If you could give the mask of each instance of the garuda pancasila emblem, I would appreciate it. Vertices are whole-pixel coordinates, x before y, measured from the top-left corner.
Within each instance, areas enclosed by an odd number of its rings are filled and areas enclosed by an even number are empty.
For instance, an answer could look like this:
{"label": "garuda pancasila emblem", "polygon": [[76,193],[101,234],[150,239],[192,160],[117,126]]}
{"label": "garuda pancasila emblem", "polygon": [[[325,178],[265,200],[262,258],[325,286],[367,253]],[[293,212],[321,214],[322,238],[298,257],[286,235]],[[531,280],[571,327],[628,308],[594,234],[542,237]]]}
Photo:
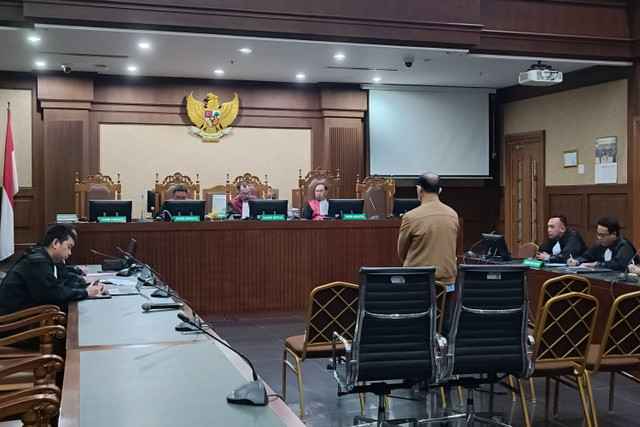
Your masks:
{"label": "garuda pancasila emblem", "polygon": [[229,133],[231,124],[236,118],[239,111],[239,99],[236,92],[234,95],[234,99],[219,106],[218,97],[210,92],[207,95],[206,105],[193,97],[193,92],[191,92],[187,99],[187,110],[189,117],[194,125],[191,129],[201,137],[203,142],[218,142],[220,138]]}

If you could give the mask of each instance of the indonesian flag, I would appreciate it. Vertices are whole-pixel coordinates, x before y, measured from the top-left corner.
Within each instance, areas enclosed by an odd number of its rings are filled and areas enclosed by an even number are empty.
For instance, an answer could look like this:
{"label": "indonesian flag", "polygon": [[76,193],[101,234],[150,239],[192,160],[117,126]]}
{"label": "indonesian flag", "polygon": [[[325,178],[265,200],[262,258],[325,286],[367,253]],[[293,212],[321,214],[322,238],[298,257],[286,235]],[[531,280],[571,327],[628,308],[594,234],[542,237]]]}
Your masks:
{"label": "indonesian flag", "polygon": [[4,260],[14,253],[14,196],[18,191],[18,182],[15,155],[10,122],[10,110],[7,108],[7,122],[6,141],[4,158],[4,162],[2,194],[0,218],[0,260]]}

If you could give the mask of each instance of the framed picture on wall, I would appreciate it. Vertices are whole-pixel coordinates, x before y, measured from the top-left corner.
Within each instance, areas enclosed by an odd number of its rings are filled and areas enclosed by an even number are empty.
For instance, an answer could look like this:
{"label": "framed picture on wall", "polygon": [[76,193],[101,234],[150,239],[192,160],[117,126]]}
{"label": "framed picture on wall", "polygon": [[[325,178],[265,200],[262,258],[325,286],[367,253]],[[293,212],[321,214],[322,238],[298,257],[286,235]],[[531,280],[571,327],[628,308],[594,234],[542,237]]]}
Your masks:
{"label": "framed picture on wall", "polygon": [[563,154],[564,168],[568,168],[577,167],[578,163],[578,150],[571,150],[567,151],[564,151]]}
{"label": "framed picture on wall", "polygon": [[595,150],[595,184],[606,183],[617,183],[617,136],[600,137],[596,139]]}

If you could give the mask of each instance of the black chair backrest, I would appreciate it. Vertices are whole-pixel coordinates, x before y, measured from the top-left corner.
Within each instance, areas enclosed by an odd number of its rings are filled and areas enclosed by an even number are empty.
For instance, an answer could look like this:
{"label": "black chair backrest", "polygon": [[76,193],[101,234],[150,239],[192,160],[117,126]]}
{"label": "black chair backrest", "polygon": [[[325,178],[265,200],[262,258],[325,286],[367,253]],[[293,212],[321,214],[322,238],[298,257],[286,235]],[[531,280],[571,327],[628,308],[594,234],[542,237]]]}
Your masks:
{"label": "black chair backrest", "polygon": [[356,376],[359,381],[382,381],[392,379],[424,379],[433,383],[436,373],[434,356],[436,321],[435,267],[407,268],[363,268],[360,272],[360,282],[358,315],[353,344],[353,359],[358,360]]}
{"label": "black chair backrest", "polygon": [[517,265],[460,265],[456,282],[457,300],[449,340],[449,355],[453,354],[453,374],[513,374],[522,378],[527,371],[527,352],[526,347],[527,319],[529,304],[526,275],[529,266]]}

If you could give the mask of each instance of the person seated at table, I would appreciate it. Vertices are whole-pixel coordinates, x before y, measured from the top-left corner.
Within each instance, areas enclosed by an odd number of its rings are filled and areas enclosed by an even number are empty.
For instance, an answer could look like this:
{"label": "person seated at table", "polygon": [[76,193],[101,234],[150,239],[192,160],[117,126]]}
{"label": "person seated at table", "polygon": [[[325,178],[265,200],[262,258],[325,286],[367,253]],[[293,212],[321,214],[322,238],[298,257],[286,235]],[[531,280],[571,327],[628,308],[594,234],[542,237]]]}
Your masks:
{"label": "person seated at table", "polygon": [[[172,191],[171,198],[166,200],[188,200],[188,190],[186,186],[182,184],[179,184],[174,186]],[[165,202],[161,205],[157,216],[162,216],[166,208]]]}
{"label": "person seated at table", "polygon": [[301,218],[306,219],[320,220],[324,219],[328,212],[328,185],[321,183],[316,185],[314,190],[315,198],[309,201],[301,214]]}
{"label": "person seated at table", "polygon": [[268,189],[265,198],[268,199],[273,200],[277,199],[277,195],[276,194],[273,190],[270,184],[268,187]]}
{"label": "person seated at table", "polygon": [[227,219],[235,215],[241,215],[242,219],[249,217],[249,200],[257,200],[256,196],[252,195],[250,186],[246,182],[242,181],[237,184],[237,196],[229,201],[227,204],[226,213]]}
{"label": "person seated at table", "polygon": [[41,242],[26,251],[19,261],[10,269],[0,285],[0,315],[10,314],[21,310],[46,304],[53,304],[65,310],[70,301],[79,300],[105,293],[107,290],[104,284],[79,283],[78,275],[70,275],[62,264],[70,255],[75,242],[75,232],[70,224],[54,224],[47,231]]}
{"label": "person seated at table", "polygon": [[620,227],[618,222],[615,218],[605,217],[598,220],[598,225],[596,231],[596,235],[599,243],[595,246],[589,249],[580,256],[575,258],[571,257],[567,260],[567,265],[572,266],[582,265],[588,267],[605,267],[613,270],[622,271],[626,271],[628,265],[632,260],[636,251],[633,245],[626,239],[620,235]]}
{"label": "person seated at table", "polygon": [[548,238],[538,249],[537,259],[543,261],[553,263],[565,263],[572,256],[578,256],[585,252],[587,248],[581,236],[575,231],[567,228],[567,218],[563,215],[552,215],[548,221]]}

